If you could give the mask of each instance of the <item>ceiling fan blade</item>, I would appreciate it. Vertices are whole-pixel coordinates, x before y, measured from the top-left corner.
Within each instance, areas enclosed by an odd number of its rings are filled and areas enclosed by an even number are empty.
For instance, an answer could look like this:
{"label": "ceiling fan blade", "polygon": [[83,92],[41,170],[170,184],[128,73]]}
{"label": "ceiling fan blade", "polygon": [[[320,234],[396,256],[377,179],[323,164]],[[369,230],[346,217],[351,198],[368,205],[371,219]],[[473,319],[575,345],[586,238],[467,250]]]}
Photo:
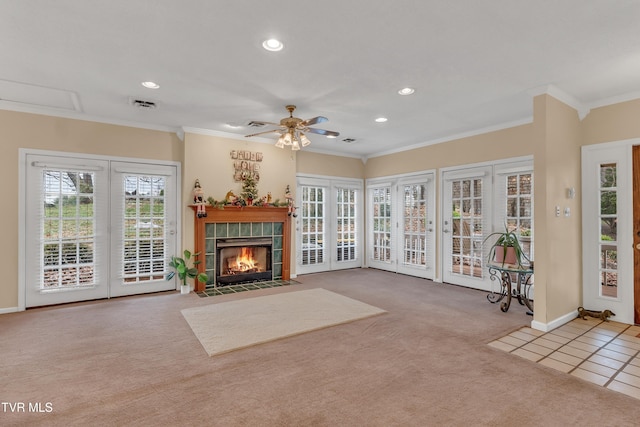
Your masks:
{"label": "ceiling fan blade", "polygon": [[280,130],[274,129],[270,130],[257,133],[246,135],[244,136],[247,137],[252,137],[269,133],[277,132],[276,133],[280,132]]}
{"label": "ceiling fan blade", "polygon": [[252,124],[263,125],[283,126],[279,123],[272,123],[274,122],[259,121],[253,120],[249,122]]}
{"label": "ceiling fan blade", "polygon": [[328,136],[332,136],[336,137],[340,135],[339,132],[332,131],[321,129],[309,128],[305,128],[305,132],[318,134]]}
{"label": "ceiling fan blade", "polygon": [[300,125],[305,126],[314,125],[319,123],[323,123],[329,120],[325,117],[321,116],[317,116],[317,117],[312,118],[301,122]]}

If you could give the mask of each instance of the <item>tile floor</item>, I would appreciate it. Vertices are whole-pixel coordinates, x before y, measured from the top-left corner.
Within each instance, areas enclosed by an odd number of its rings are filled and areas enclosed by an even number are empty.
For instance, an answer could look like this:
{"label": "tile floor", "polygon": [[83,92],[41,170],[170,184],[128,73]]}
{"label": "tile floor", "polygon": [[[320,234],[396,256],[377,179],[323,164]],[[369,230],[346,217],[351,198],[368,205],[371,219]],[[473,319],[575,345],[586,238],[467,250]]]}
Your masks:
{"label": "tile floor", "polygon": [[612,321],[606,323],[594,318],[582,319],[578,318],[560,327],[546,333],[527,327],[522,328],[488,344],[493,347],[524,358],[607,388],[640,399],[640,326],[633,326]]}
{"label": "tile floor", "polygon": [[258,289],[293,285],[300,283],[292,280],[274,280],[272,281],[266,281],[232,285],[205,289],[205,291],[196,293],[201,297],[205,297],[235,293]]}

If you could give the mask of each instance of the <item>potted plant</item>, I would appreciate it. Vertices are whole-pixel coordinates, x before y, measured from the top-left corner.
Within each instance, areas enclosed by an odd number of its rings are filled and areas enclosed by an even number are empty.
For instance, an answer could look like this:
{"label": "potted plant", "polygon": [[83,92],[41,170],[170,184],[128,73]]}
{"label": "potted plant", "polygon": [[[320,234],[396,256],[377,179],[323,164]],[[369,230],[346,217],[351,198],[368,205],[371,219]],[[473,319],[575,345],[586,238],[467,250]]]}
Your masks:
{"label": "potted plant", "polygon": [[181,294],[187,294],[190,292],[190,288],[186,278],[194,279],[204,283],[208,280],[208,276],[204,273],[198,273],[197,265],[202,261],[196,259],[199,253],[193,254],[194,259],[193,264],[189,266],[192,254],[189,250],[184,250],[184,258],[172,256],[169,265],[176,271],[169,272],[166,277],[166,280],[170,280],[177,274],[181,282]]}
{"label": "potted plant", "polygon": [[493,237],[497,236],[495,242],[491,245],[488,257],[489,262],[501,263],[502,267],[506,264],[516,265],[522,267],[524,260],[529,261],[523,250],[517,235],[514,231],[509,231],[508,227],[505,226],[505,232],[495,232],[488,235],[483,242],[484,244]]}

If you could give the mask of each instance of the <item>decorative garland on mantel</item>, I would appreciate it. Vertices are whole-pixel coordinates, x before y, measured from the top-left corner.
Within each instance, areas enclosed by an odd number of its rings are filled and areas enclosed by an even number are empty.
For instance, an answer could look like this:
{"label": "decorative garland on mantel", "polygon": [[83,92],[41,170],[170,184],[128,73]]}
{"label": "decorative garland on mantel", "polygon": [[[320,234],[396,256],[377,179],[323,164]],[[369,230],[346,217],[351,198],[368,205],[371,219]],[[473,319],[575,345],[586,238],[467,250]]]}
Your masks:
{"label": "decorative garland on mantel", "polygon": [[226,207],[289,207],[289,215],[293,216],[297,216],[289,185],[287,185],[285,192],[285,200],[276,199],[272,201],[272,197],[270,192],[265,196],[261,197],[257,197],[257,190],[251,178],[243,180],[243,190],[240,195],[236,195],[230,190],[222,200],[217,200],[212,197],[207,198],[208,203],[213,207],[223,209]]}

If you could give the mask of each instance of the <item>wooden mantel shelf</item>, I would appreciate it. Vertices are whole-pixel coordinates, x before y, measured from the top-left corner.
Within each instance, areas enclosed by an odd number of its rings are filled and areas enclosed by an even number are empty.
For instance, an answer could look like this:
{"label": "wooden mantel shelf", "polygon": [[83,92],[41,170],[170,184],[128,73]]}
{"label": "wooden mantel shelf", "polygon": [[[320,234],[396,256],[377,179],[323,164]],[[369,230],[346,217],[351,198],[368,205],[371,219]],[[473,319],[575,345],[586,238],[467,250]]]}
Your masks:
{"label": "wooden mantel shelf", "polygon": [[[194,205],[190,205],[194,212],[194,231],[195,253],[206,254],[206,225],[218,223],[246,223],[269,222],[279,222],[283,223],[283,239],[282,280],[290,280],[290,262],[291,246],[290,239],[291,231],[290,218],[287,207],[241,207],[229,206],[222,209],[210,206],[206,206],[207,217],[197,218],[197,207]],[[195,290],[199,292],[205,290],[206,285],[196,281]],[[199,272],[205,272],[206,266],[204,261],[198,265]],[[202,256],[201,260],[205,260]]]}

